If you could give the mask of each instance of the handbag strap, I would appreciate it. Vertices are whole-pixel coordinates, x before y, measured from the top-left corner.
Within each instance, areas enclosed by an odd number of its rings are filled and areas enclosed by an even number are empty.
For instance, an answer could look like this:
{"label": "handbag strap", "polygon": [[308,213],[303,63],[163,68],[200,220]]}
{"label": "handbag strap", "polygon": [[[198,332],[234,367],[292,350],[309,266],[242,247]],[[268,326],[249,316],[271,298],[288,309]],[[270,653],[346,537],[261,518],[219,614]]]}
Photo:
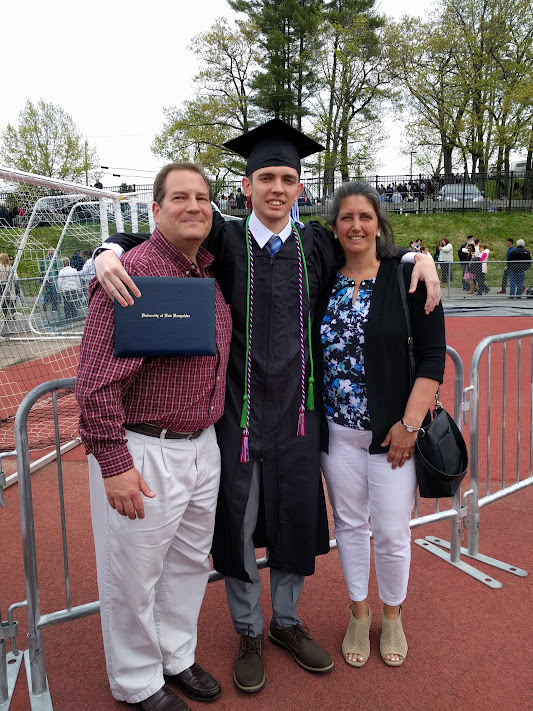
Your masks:
{"label": "handbag strap", "polygon": [[407,332],[408,336],[407,340],[409,363],[409,369],[411,389],[412,389],[414,382],[415,365],[414,354],[414,345],[412,335],[411,323],[407,299],[405,284],[403,264],[400,262],[398,269],[398,276],[400,295],[405,317],[407,328]]}

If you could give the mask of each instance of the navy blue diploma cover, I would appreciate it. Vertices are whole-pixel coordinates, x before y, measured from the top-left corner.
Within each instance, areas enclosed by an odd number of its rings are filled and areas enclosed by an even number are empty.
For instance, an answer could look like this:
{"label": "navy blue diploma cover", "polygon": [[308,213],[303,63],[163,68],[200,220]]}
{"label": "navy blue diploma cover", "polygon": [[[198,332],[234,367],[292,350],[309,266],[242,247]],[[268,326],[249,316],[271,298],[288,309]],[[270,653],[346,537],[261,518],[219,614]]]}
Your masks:
{"label": "navy blue diploma cover", "polygon": [[216,356],[215,283],[214,278],[172,277],[147,277],[133,276],[132,279],[141,292],[141,298],[134,298],[134,306],[122,307],[115,300],[114,309],[114,356],[119,357],[196,356]]}

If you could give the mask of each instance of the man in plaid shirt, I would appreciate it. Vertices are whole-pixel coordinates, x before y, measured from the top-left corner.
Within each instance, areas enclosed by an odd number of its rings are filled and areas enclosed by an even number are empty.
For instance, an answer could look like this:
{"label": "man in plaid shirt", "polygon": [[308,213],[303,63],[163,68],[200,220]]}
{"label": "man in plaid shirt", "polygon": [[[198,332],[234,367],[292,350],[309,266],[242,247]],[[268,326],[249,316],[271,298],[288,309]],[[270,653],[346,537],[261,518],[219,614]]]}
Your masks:
{"label": "man in plaid shirt", "polygon": [[[215,356],[115,358],[113,305],[97,282],[92,283],[89,310],[82,342],[76,392],[81,411],[80,433],[89,457],[91,502],[103,636],[107,669],[113,696],[143,711],[187,711],[190,706],[165,684],[165,678],[194,700],[209,701],[221,695],[220,684],[195,662],[197,620],[210,569],[209,558],[220,475],[220,456],[213,425],[223,414],[226,370],[231,334],[231,314],[217,283],[215,300],[217,352]],[[209,278],[210,254],[200,247],[212,226],[210,187],[203,172],[192,163],[168,164],[155,179],[153,212],[157,228],[143,245],[124,256],[123,265],[131,275]]]}

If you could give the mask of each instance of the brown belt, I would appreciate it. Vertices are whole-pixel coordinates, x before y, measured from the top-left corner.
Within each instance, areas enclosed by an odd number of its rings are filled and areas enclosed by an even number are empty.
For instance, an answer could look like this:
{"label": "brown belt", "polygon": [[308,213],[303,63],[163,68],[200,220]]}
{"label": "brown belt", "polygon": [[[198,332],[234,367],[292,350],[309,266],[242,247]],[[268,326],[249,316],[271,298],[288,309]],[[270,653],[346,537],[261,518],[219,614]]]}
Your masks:
{"label": "brown belt", "polygon": [[190,440],[198,438],[205,430],[201,429],[191,433],[187,433],[175,432],[170,430],[166,430],[150,424],[143,423],[133,425],[127,424],[124,425],[125,429],[148,436],[155,437],[160,437],[163,432],[164,434],[164,439],[185,439]]}

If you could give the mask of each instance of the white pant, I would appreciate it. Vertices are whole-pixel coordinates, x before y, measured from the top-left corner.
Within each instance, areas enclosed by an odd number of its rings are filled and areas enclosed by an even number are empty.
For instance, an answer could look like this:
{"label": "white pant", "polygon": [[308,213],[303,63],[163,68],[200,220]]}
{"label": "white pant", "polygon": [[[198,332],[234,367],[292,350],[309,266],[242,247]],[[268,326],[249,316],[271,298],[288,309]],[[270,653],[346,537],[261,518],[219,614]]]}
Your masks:
{"label": "white pant", "polygon": [[90,491],[102,628],[107,670],[113,696],[119,700],[134,703],[144,700],[164,685],[163,672],[174,675],[194,664],[197,635],[197,621],[210,570],[209,554],[213,535],[215,511],[220,477],[220,455],[213,426],[194,440],[168,440],[128,432],[128,447],[136,467],[156,496],[153,500],[144,497],[145,518],[132,520],[117,513],[108,503],[99,466],[94,457],[89,455]]}
{"label": "white pant", "polygon": [[413,459],[393,470],[385,454],[369,454],[368,450],[372,437],[371,432],[342,426],[329,421],[329,455],[322,454],[321,463],[333,509],[336,539],[343,571],[351,601],[361,601],[367,599],[370,568],[370,525],[373,533],[375,564],[380,599],[386,604],[393,606],[402,603],[406,596],[409,573],[411,549],[410,516],[414,504],[417,484]]}

